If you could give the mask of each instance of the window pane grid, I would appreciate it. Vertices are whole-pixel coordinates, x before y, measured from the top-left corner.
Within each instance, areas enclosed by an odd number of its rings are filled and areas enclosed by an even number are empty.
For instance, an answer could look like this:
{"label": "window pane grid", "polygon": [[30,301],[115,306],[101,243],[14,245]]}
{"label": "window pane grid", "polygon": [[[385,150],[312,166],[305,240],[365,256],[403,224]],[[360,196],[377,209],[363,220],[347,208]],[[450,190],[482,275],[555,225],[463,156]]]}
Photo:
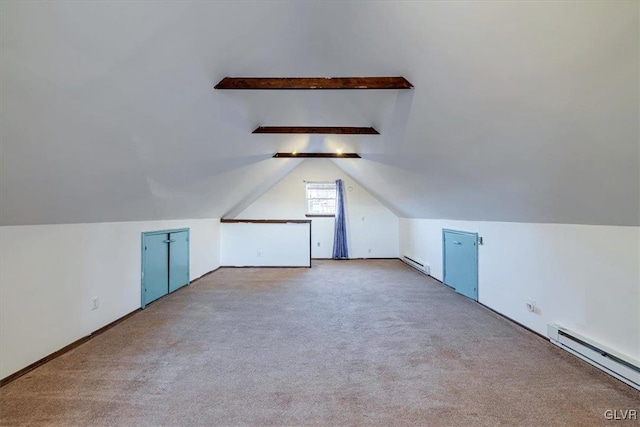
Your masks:
{"label": "window pane grid", "polygon": [[334,182],[308,182],[306,185],[307,207],[307,213],[311,215],[335,215],[336,191]]}

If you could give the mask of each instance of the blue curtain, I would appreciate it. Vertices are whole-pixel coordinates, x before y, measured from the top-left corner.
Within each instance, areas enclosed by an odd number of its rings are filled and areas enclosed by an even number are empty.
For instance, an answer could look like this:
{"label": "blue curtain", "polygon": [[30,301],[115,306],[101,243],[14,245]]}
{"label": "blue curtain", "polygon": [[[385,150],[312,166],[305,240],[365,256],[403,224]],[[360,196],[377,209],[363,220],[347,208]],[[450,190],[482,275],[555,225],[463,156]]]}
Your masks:
{"label": "blue curtain", "polygon": [[344,204],[344,198],[343,181],[339,179],[336,182],[336,204],[335,223],[334,236],[333,255],[333,259],[348,259],[348,252],[346,226]]}

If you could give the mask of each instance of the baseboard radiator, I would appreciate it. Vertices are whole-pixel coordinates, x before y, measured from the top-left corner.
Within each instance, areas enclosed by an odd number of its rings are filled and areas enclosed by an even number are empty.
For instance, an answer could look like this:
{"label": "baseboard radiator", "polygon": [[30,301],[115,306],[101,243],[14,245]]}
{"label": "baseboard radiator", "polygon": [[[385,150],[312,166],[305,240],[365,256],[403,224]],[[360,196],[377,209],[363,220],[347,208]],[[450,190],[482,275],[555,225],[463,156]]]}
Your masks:
{"label": "baseboard radiator", "polygon": [[412,267],[425,274],[430,275],[430,270],[429,266],[424,263],[406,255],[405,255],[400,259],[408,265]]}
{"label": "baseboard radiator", "polygon": [[551,342],[609,374],[635,388],[640,390],[640,362],[630,358],[604,346],[586,337],[555,324],[548,324],[548,335]]}

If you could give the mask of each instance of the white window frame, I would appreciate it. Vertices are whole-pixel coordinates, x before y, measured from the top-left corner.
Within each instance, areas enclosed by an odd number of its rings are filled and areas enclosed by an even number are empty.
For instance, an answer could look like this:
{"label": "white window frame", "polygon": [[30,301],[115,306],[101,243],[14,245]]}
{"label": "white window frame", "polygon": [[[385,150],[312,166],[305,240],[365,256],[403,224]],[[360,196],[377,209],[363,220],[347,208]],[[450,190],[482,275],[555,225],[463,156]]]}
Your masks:
{"label": "white window frame", "polygon": [[309,210],[310,206],[309,202],[311,199],[316,200],[336,200],[338,194],[334,193],[334,197],[330,198],[313,198],[309,197],[309,187],[315,184],[331,185],[337,193],[336,185],[335,181],[305,181],[305,190],[306,212],[306,217],[335,217],[335,202],[334,205],[334,211],[330,213],[324,212],[312,212]]}

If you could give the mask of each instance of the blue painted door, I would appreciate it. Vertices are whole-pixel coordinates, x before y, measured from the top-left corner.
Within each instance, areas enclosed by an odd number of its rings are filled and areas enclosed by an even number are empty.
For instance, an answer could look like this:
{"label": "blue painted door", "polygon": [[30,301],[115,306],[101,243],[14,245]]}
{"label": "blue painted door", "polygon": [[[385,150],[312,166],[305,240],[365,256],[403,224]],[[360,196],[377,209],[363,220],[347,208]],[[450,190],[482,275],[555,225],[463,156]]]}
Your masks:
{"label": "blue painted door", "polygon": [[179,231],[181,232],[170,233],[169,236],[170,245],[169,250],[169,292],[172,292],[189,283],[189,235],[188,231]]}
{"label": "blue painted door", "polygon": [[478,301],[478,238],[477,233],[472,233],[445,229],[443,232],[443,259],[444,283],[449,286],[453,287],[457,292],[474,300]]}
{"label": "blue painted door", "polygon": [[168,290],[169,260],[169,246],[167,242],[167,234],[146,234],[143,240],[143,275],[143,296],[142,307],[147,304],[167,294]]}

